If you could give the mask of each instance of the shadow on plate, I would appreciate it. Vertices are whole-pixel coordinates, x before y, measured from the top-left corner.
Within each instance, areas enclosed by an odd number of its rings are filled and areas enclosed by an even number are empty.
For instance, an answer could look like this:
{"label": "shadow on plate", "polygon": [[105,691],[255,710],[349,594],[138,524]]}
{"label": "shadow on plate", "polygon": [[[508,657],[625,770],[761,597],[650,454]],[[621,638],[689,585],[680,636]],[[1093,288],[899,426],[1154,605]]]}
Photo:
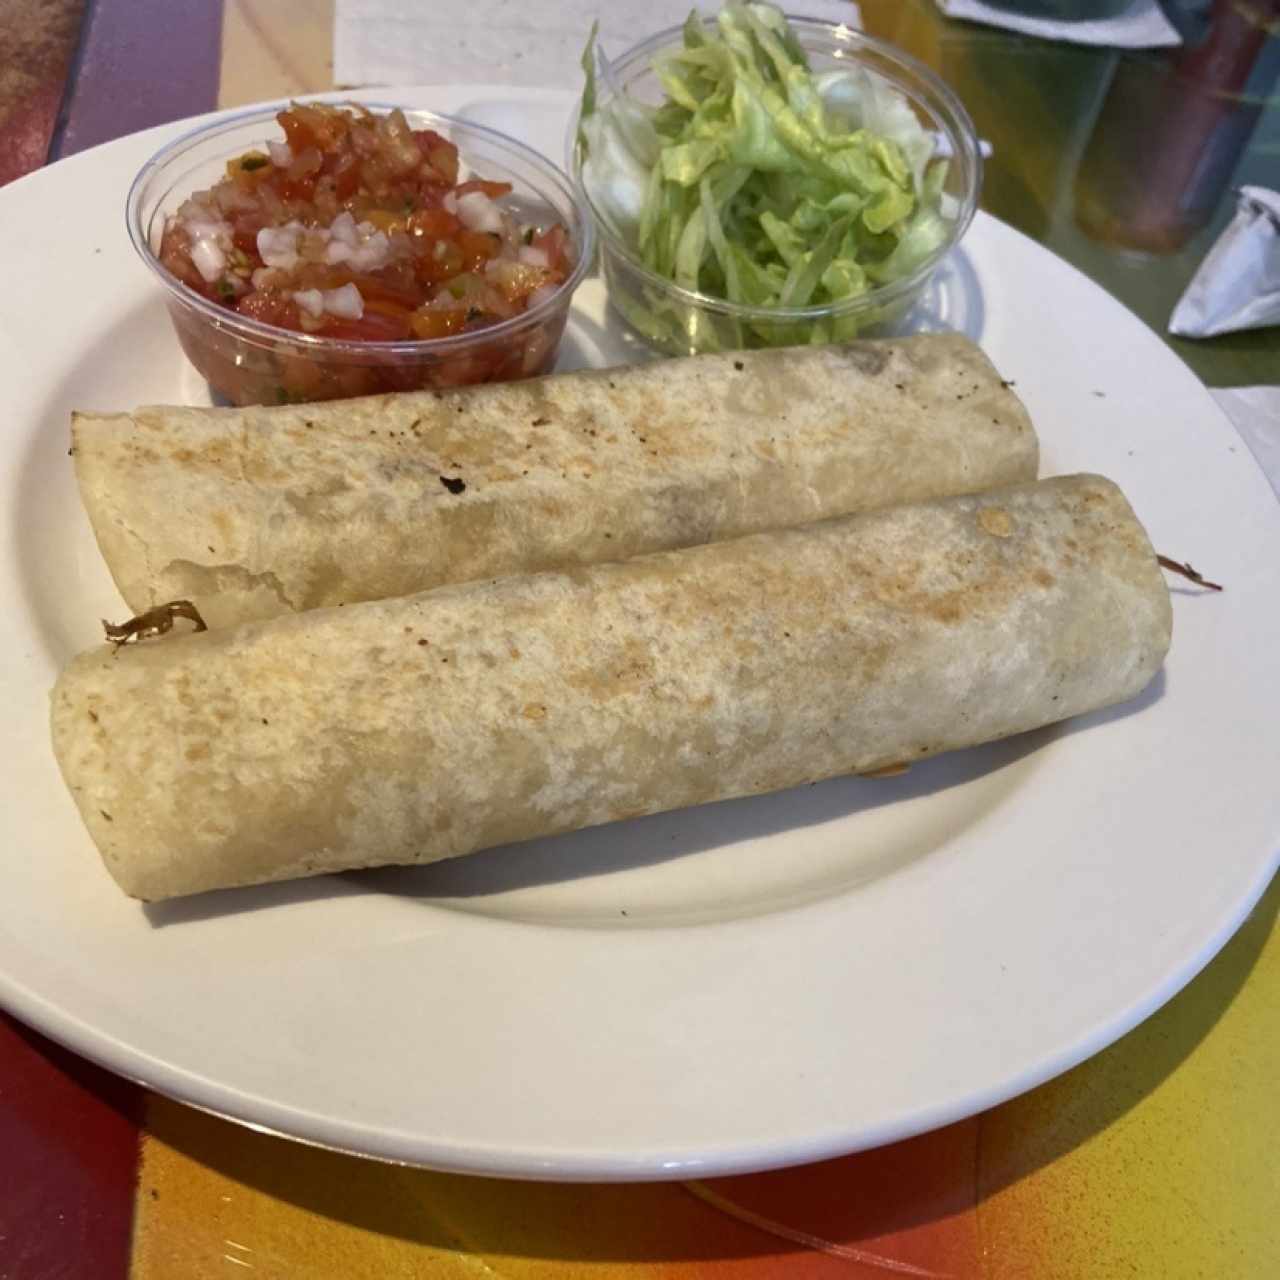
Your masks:
{"label": "shadow on plate", "polygon": [[[937,794],[1000,773],[1036,751],[1058,734],[1052,726],[998,742],[943,755],[916,765],[903,776],[881,779],[844,777],[781,792],[714,803],[503,846],[418,867],[386,867],[248,888],[222,890],[143,907],[150,924],[159,927],[358,893],[387,895],[483,913],[483,900],[506,894],[588,880],[663,864],[754,839],[811,828]],[[938,847],[936,839],[859,861],[855,873],[842,876],[838,885],[795,886],[764,910],[796,905],[876,878]],[[975,820],[992,807],[982,803],[969,818]],[[738,914],[762,914],[761,907]]]}
{"label": "shadow on plate", "polygon": [[[498,848],[418,867],[389,867],[241,889],[222,890],[143,907],[146,918],[156,928],[340,897],[380,894],[483,915],[548,924],[629,927],[697,923],[771,913],[844,892],[890,874],[942,848],[962,830],[979,821],[1021,791],[1026,767],[1044,762],[1033,758],[1054,742],[1145,710],[1164,694],[1162,671],[1137,700],[990,744],[937,756],[894,778],[845,777],[769,795],[730,800]],[[787,831],[796,832],[954,792],[968,786],[973,794],[961,817],[949,808],[945,824],[926,820],[902,824],[893,841],[875,848],[838,850],[835,861],[817,865],[808,880],[787,874],[756,902],[744,896],[731,912],[689,913],[682,919],[660,909],[647,920],[642,912],[624,922],[599,907],[530,914],[517,903],[509,909],[490,910],[492,901],[502,895],[583,882],[661,865]]]}
{"label": "shadow on plate", "polygon": [[[420,867],[400,867],[348,873],[349,879],[377,892],[428,899],[445,904],[628,871],[746,842],[853,818],[952,790],[1005,771],[1052,740],[1055,731],[1048,727],[999,742],[947,754],[914,765],[908,773],[889,778],[841,777],[784,792],[724,801],[505,847],[490,857],[450,859]],[[849,859],[842,872],[816,885],[790,883],[767,904],[771,911],[879,878],[931,851],[936,833],[925,829],[904,847],[897,845]],[[982,803],[965,816],[965,828],[991,809],[991,803]],[[599,839],[605,829],[611,839]]]}
{"label": "shadow on plate", "polygon": [[[431,900],[442,905],[635,869],[761,838],[851,818],[949,792],[1008,771],[1055,740],[1136,713],[1158,700],[1165,690],[1163,669],[1136,701],[969,749],[946,753],[917,764],[900,776],[886,778],[842,777],[780,793],[730,800],[492,850],[491,856],[454,858],[419,867],[397,867],[347,873],[346,878],[377,892]],[[984,816],[1021,785],[1021,774],[1008,777],[1009,788],[987,788],[961,820],[940,831],[920,823],[910,839],[846,861],[838,872],[812,885],[792,884],[750,915],[792,906],[879,879],[929,853]],[[607,843],[598,838],[604,829],[613,837]]]}

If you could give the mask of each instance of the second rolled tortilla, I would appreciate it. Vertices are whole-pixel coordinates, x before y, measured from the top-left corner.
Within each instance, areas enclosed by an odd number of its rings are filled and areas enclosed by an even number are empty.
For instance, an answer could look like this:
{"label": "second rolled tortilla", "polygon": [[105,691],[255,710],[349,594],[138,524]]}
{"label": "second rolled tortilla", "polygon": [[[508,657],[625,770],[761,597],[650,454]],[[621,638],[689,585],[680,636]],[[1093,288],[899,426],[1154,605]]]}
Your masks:
{"label": "second rolled tortilla", "polygon": [[1039,463],[1036,437],[1023,406],[979,349],[960,335],[927,335],[904,339],[688,358],[439,393],[416,393],[314,405],[240,409],[153,408],[125,415],[75,414],[72,445],[81,494],[106,561],[125,600],[136,614],[167,600],[191,598],[212,628],[294,611],[415,593],[445,583],[626,558],[903,502],[1033,480]]}
{"label": "second rolled tortilla", "polygon": [[81,655],[63,672],[52,697],[53,744],[65,779],[111,873],[128,894],[148,899],[374,865],[423,863],[532,837],[879,768],[1010,735],[1135,696],[1159,668],[1170,639],[1170,600],[1148,538],[1116,486],[1098,477],[1082,476],[897,508],[612,564],[440,588],[411,598],[374,602]]}

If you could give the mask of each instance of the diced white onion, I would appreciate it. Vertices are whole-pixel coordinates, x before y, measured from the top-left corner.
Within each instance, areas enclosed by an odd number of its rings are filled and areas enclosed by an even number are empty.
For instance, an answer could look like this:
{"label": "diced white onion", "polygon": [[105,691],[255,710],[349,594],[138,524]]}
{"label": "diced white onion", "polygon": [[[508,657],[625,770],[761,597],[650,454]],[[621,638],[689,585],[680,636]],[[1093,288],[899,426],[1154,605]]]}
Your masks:
{"label": "diced white onion", "polygon": [[349,245],[355,245],[358,240],[356,225],[352,214],[348,211],[343,211],[335,217],[329,229],[332,238]]}
{"label": "diced white onion", "polygon": [[298,257],[297,253],[299,234],[302,228],[295,222],[279,228],[265,227],[259,230],[256,240],[259,255],[266,266],[289,270],[297,265]]}
{"label": "diced white onion", "polygon": [[448,212],[456,215],[458,211],[458,199],[455,193],[451,189],[442,199],[442,207]]}
{"label": "diced white onion", "polygon": [[374,230],[373,234],[362,240],[353,248],[349,250],[349,261],[356,270],[366,272],[377,270],[386,265],[390,257],[390,246],[387,236],[381,231]]}
{"label": "diced white onion", "polygon": [[193,241],[191,249],[192,261],[205,281],[211,283],[221,276],[226,266],[226,256],[213,240],[203,238]]}
{"label": "diced white onion", "polygon": [[526,265],[544,269],[549,267],[550,263],[549,257],[545,251],[530,245],[520,247],[518,254],[519,261]]}
{"label": "diced white onion", "polygon": [[294,300],[302,311],[314,318],[319,318],[325,310],[325,297],[319,289],[296,290],[292,295]]}
{"label": "diced white onion", "polygon": [[559,285],[547,283],[541,286],[530,293],[527,302],[527,309],[531,309],[554,296],[558,289]]}
{"label": "diced white onion", "polygon": [[328,313],[344,319],[359,320],[363,315],[363,298],[355,284],[349,283],[341,287],[323,292],[323,307]]}
{"label": "diced white onion", "polygon": [[294,157],[291,147],[286,143],[269,140],[267,144],[272,164],[277,167],[286,168],[292,164]]}
{"label": "diced white onion", "polygon": [[184,220],[189,240],[192,261],[205,281],[211,283],[221,276],[227,265],[226,251],[231,247],[230,226],[223,221],[187,215]]}
{"label": "diced white onion", "polygon": [[481,191],[472,191],[456,199],[456,210],[458,218],[470,229],[476,231],[501,234],[503,227],[502,215],[497,205]]}
{"label": "diced white onion", "polygon": [[303,312],[312,319],[318,319],[325,313],[344,319],[359,320],[363,315],[363,298],[356,286],[350,283],[341,287],[327,290],[311,289],[293,291],[291,296]]}

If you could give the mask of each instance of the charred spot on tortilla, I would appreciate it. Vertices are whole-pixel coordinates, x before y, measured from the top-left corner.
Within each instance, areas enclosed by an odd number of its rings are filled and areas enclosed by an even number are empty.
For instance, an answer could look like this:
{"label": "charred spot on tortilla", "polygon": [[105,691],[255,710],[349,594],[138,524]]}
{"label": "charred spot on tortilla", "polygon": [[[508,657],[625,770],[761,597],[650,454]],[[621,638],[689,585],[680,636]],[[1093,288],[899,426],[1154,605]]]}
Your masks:
{"label": "charred spot on tortilla", "polygon": [[161,636],[172,630],[175,620],[180,617],[192,621],[196,632],[208,630],[207,626],[194,603],[184,599],[164,603],[135,616],[120,624],[113,624],[102,618],[105,637],[118,649],[129,642]]}
{"label": "charred spot on tortilla", "polygon": [[1013,523],[1007,511],[998,507],[985,507],[980,510],[977,517],[978,523],[984,531],[996,537],[1007,538],[1013,534]]}
{"label": "charred spot on tortilla", "polygon": [[449,477],[442,475],[439,478],[443,486],[452,494],[460,494],[466,490],[466,482],[460,477]]}
{"label": "charred spot on tortilla", "polygon": [[889,353],[883,346],[865,342],[851,342],[832,348],[843,356],[849,364],[865,375],[873,377],[879,375],[889,362]]}

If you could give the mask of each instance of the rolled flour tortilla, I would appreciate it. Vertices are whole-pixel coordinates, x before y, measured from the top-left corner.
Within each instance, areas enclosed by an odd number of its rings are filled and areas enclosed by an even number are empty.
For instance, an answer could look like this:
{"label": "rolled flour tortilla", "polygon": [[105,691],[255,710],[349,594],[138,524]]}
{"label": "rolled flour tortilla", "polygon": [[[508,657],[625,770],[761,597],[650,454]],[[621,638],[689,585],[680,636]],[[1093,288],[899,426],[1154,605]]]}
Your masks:
{"label": "rolled flour tortilla", "polygon": [[1135,696],[1157,671],[1170,640],[1170,600],[1149,541],[1117,487],[1102,478],[1082,476],[907,506],[622,562],[438,588],[418,596],[300,614],[231,629],[97,649],[73,660],[52,694],[53,745],[66,781],[111,873],[126,892],[143,900],[381,864],[419,864],[529,838],[879,768],[1010,735]]}
{"label": "rolled flour tortilla", "polygon": [[124,599],[136,614],[169,599],[191,598],[212,628],[317,607],[411,594],[440,584],[626,558],[908,501],[1032,480],[1037,475],[1038,445],[1027,413],[979,349],[962,336],[933,335],[900,340],[689,358],[440,393],[414,393],[308,406],[237,409],[153,408],[126,415],[74,415],[73,438],[76,475],[99,544]]}

